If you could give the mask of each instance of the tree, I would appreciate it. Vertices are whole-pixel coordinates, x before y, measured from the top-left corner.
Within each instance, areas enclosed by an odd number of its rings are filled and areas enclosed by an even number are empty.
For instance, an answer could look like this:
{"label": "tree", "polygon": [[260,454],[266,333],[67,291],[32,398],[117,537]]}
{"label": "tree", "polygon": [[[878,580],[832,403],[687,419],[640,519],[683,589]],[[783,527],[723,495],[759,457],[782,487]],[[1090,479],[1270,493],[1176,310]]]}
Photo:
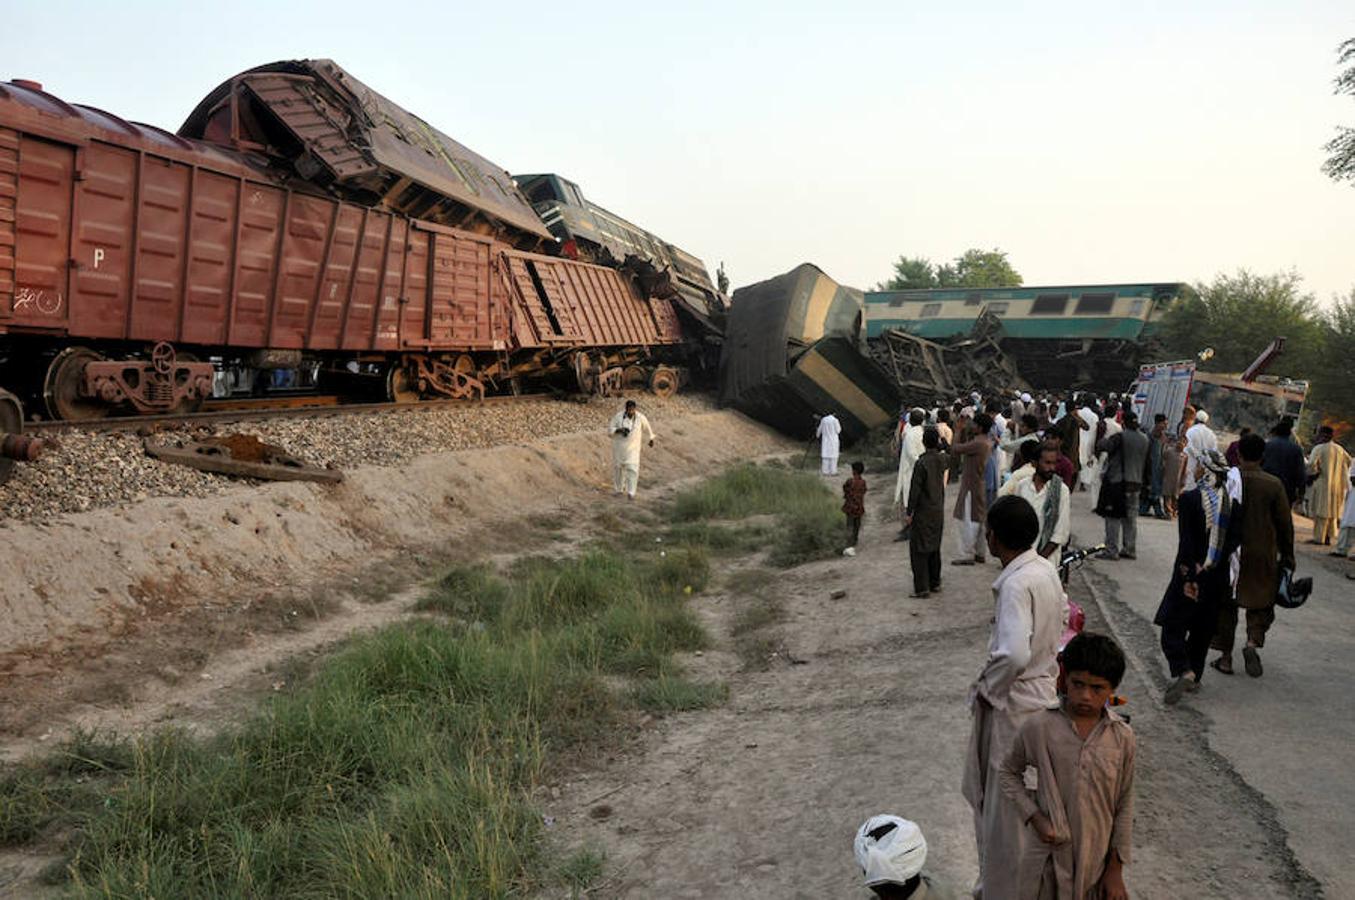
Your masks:
{"label": "tree", "polygon": [[1340,419],[1355,420],[1355,287],[1346,296],[1337,299],[1324,318],[1325,333],[1321,353],[1321,363],[1311,375],[1311,402],[1325,412]]}
{"label": "tree", "polygon": [[922,289],[935,287],[938,283],[934,266],[927,258],[901,256],[894,264],[894,277],[888,281],[877,286],[879,290],[895,290]]}
{"label": "tree", "polygon": [[[1355,182],[1355,129],[1338,125],[1338,135],[1324,146],[1329,155],[1322,170],[1331,178],[1338,181],[1344,180]],[[1334,81],[1334,93],[1355,96],[1355,37],[1343,42],[1338,48],[1338,64],[1345,67]]]}
{"label": "tree", "polygon": [[1301,277],[1294,271],[1261,276],[1242,269],[1232,275],[1219,274],[1210,284],[1198,283],[1166,312],[1161,323],[1162,338],[1170,355],[1179,358],[1194,358],[1205,348],[1213,348],[1214,355],[1200,365],[1203,369],[1224,372],[1242,372],[1277,335],[1287,338],[1284,352],[1272,366],[1269,373],[1309,379],[1321,364],[1327,329],[1312,294],[1300,291]]}
{"label": "tree", "polygon": [[1022,276],[1012,267],[1005,252],[995,248],[989,252],[975,248],[966,251],[953,263],[954,277],[954,286],[963,287],[1001,287],[1020,286],[1023,282]]}
{"label": "tree", "polygon": [[928,258],[901,256],[894,264],[894,278],[876,286],[880,290],[899,290],[941,287],[995,287],[1018,286],[1023,283],[1022,277],[1007,260],[1007,254],[999,249],[987,250],[973,248],[966,251],[951,263],[936,266]]}

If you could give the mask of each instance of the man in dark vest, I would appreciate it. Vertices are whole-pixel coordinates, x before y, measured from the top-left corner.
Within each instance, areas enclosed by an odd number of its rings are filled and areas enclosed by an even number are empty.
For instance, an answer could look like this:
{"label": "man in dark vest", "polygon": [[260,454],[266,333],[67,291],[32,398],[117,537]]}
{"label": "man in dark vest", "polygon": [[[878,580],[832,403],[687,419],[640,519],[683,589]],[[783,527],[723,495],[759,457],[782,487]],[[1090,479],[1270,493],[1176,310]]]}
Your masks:
{"label": "man in dark vest", "polygon": [[939,449],[940,440],[938,430],[928,425],[923,431],[922,438],[924,451],[914,464],[905,512],[905,525],[910,528],[910,560],[914,582],[913,598],[924,598],[941,589],[941,560],[940,553],[944,522],[944,477],[948,463],[945,456]]}
{"label": "man in dark vest", "polygon": [[1282,567],[1294,570],[1295,560],[1292,514],[1285,488],[1281,481],[1260,468],[1267,444],[1259,435],[1251,434],[1241,439],[1239,450],[1241,458],[1240,568],[1236,584],[1236,599],[1221,606],[1218,631],[1213,645],[1223,653],[1210,665],[1226,675],[1233,672],[1232,654],[1240,608],[1245,610],[1246,638],[1243,654],[1246,673],[1255,678],[1263,674],[1258,650],[1264,646],[1265,636],[1275,617],[1274,609]]}

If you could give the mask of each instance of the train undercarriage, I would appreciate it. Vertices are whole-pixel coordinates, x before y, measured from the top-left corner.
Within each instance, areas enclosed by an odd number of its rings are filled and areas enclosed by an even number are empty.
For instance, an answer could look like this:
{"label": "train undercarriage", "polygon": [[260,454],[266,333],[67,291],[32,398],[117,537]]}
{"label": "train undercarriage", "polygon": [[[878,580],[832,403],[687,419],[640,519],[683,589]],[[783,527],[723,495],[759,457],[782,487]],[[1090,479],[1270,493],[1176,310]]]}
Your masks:
{"label": "train undercarriage", "polygon": [[221,348],[181,347],[165,342],[143,345],[101,342],[32,344],[26,340],[19,348],[0,346],[0,387],[13,393],[30,419],[77,421],[116,416],[192,414],[211,400],[333,394],[346,401],[416,403],[425,400],[478,400],[490,395],[547,391],[607,396],[647,391],[664,398],[677,392],[691,377],[682,347],[558,348],[518,352],[398,353],[280,350],[229,351]]}

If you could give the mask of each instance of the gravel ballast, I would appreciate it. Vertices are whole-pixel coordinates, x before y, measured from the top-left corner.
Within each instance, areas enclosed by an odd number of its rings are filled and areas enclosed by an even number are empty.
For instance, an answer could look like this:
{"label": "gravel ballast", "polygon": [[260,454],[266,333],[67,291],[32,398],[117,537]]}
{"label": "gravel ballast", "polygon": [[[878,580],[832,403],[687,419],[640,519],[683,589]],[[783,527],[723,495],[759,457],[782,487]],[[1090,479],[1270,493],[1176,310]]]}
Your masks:
{"label": "gravel ballast", "polygon": [[[251,433],[312,464],[347,469],[365,465],[394,466],[423,454],[499,446],[562,434],[596,430],[602,442],[608,420],[620,405],[617,399],[596,398],[586,403],[543,398],[512,403],[430,408],[396,412],[314,416],[220,424],[197,429],[197,434]],[[98,432],[74,430],[55,436],[56,446],[35,463],[18,466],[8,484],[0,485],[0,528],[8,521],[32,520],[138,502],[151,497],[203,497],[223,492],[243,481],[151,459],[145,454],[142,437],[133,432]],[[686,394],[666,399],[643,395],[638,401],[662,440],[664,419],[712,411],[714,404],[708,395]],[[165,437],[190,437],[187,433],[168,432]]]}

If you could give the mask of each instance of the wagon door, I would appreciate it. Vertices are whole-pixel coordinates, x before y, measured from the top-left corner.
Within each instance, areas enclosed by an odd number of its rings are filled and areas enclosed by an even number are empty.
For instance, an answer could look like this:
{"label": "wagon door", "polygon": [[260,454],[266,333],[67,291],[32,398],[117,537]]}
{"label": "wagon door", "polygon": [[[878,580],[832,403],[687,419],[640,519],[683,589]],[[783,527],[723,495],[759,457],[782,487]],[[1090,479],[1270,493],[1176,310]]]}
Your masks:
{"label": "wagon door", "polygon": [[[75,148],[21,136],[16,145],[0,143],[0,225],[4,225],[5,203],[13,203],[13,293],[0,290],[0,315],[11,325],[64,329],[68,318],[71,207]],[[10,167],[17,171],[19,189],[7,197],[4,176]],[[0,245],[0,260],[4,260],[6,247]],[[0,289],[5,276],[0,273]]]}
{"label": "wagon door", "polygon": [[491,244],[489,240],[438,232],[433,235],[434,245],[428,330],[429,345],[435,349],[487,349],[495,346],[491,304]]}

